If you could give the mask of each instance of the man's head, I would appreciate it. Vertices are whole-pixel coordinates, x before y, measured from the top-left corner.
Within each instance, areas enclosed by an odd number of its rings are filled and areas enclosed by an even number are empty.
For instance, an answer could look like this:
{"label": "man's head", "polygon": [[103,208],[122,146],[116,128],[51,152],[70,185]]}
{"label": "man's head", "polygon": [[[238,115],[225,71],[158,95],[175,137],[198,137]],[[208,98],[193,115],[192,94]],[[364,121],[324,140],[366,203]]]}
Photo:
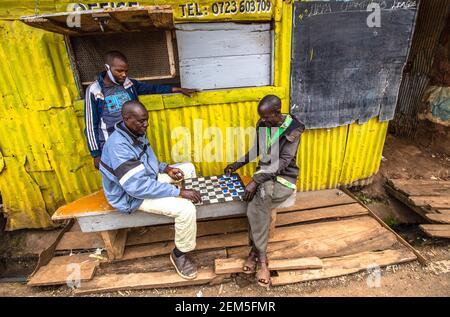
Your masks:
{"label": "man's head", "polygon": [[122,116],[125,124],[128,129],[134,134],[138,136],[144,135],[148,126],[148,112],[142,103],[133,99],[132,101],[128,101],[123,104],[122,111]]}
{"label": "man's head", "polygon": [[105,66],[107,71],[110,71],[109,76],[112,76],[111,81],[115,82],[119,84],[123,84],[128,74],[128,62],[126,57],[121,52],[117,51],[109,51],[105,56]]}
{"label": "man's head", "polygon": [[281,112],[281,102],[280,98],[274,95],[267,95],[259,102],[258,109],[258,113],[262,122],[264,122],[267,127],[272,127],[280,125],[283,119]]}

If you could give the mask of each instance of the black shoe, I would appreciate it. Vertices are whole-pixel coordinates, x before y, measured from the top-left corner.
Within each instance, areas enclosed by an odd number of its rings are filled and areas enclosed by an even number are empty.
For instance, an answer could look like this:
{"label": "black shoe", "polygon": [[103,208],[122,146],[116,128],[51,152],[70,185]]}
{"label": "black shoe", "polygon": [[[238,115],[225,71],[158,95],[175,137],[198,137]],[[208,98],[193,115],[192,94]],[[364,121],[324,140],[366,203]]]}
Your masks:
{"label": "black shoe", "polygon": [[170,259],[175,268],[177,272],[182,278],[187,279],[189,280],[194,279],[197,277],[197,268],[195,264],[194,264],[187,254],[185,254],[179,257],[176,257],[173,251],[172,251],[170,255]]}

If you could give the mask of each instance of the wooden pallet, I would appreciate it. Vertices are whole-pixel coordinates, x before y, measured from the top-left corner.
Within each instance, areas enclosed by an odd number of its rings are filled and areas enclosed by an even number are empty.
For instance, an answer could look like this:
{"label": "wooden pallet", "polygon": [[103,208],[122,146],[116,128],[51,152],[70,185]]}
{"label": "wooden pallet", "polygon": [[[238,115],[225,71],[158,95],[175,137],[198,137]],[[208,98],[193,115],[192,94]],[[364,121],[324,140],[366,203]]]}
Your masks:
{"label": "wooden pallet", "polygon": [[430,237],[450,238],[450,181],[444,181],[402,180],[389,179],[385,186],[388,192],[396,198],[425,219],[432,224],[426,224],[418,226]]}
{"label": "wooden pallet", "polygon": [[[352,273],[365,269],[365,258],[371,259],[371,264],[378,261],[380,266],[404,262],[416,259],[415,254],[399,242],[397,236],[371,217],[368,210],[342,191],[336,189],[322,191],[298,193],[296,203],[291,207],[279,209],[275,225],[275,234],[270,238],[268,248],[269,266],[275,276],[274,286],[306,280],[299,272],[303,272],[322,278]],[[188,281],[180,279],[171,265],[168,256],[174,246],[173,241],[174,232],[173,225],[168,225],[131,229],[128,235],[123,257],[114,261],[101,261],[92,280],[83,282],[76,293],[80,295],[126,289],[142,289],[204,284],[224,283],[231,280],[230,276],[241,271],[242,261],[249,252],[248,241],[248,223],[246,217],[235,217],[230,219],[211,220],[198,222],[197,246],[193,256],[199,267],[199,276],[196,280]],[[56,248],[61,252],[74,249],[88,251],[103,246],[103,239],[96,234],[82,232],[75,225],[63,238]],[[289,279],[286,274],[297,276]]]}

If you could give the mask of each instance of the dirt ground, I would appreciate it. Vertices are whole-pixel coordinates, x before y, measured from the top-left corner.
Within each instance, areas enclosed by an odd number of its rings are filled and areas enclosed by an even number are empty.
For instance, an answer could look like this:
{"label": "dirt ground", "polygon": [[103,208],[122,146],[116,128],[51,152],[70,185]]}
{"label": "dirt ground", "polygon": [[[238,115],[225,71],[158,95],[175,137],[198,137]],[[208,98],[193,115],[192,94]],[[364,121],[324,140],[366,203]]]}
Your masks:
{"label": "dirt ground", "polygon": [[[450,296],[450,240],[428,238],[418,229],[417,224],[424,222],[421,218],[389,196],[383,187],[386,177],[409,179],[450,179],[450,157],[437,153],[433,153],[404,140],[388,135],[384,150],[381,167],[372,184],[363,188],[354,188],[354,193],[366,202],[370,208],[417,249],[430,263],[426,266],[422,266],[416,261],[400,265],[389,266],[381,269],[380,283],[373,285],[373,276],[369,272],[365,272],[323,280],[300,283],[268,289],[262,289],[255,284],[253,278],[242,275],[234,275],[231,282],[212,286],[198,286],[132,291],[122,291],[93,295],[105,297],[110,296],[184,296],[189,297],[224,296],[228,297],[267,296],[279,297],[308,296],[320,297],[325,296],[356,296],[360,297],[375,296]],[[40,231],[21,231],[23,232],[5,233],[0,237],[0,256],[4,259],[0,263],[0,281],[7,281],[5,271],[11,270],[11,264],[15,267],[22,267],[22,275],[28,275],[36,258],[36,254],[51,233]],[[32,288],[20,283],[0,283],[0,296],[73,296],[73,291],[65,286]],[[29,264],[28,270],[20,260],[28,258],[22,262]]]}

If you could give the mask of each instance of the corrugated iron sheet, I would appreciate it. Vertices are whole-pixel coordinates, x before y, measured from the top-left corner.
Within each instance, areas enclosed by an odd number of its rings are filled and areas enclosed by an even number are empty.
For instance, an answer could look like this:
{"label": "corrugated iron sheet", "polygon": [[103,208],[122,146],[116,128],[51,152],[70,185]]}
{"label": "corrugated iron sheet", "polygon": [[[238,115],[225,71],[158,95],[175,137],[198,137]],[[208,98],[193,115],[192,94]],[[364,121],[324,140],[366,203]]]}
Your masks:
{"label": "corrugated iron sheet", "polygon": [[429,82],[429,77],[434,57],[435,51],[439,41],[440,36],[450,12],[450,1],[446,0],[422,0],[419,6],[418,17],[408,61],[407,65],[404,71],[403,80],[400,87],[395,117],[392,124],[392,127],[397,135],[414,138],[417,130],[418,120],[418,112],[420,107],[421,99]]}
{"label": "corrugated iron sheet", "polygon": [[[57,207],[99,189],[101,185],[99,174],[94,169],[83,136],[84,121],[75,101],[78,94],[63,41],[64,37],[28,27],[20,22],[0,21],[0,59],[0,116],[0,189],[8,221],[8,230],[51,226],[50,216]],[[331,129],[310,130],[304,133],[297,160],[301,168],[298,186],[300,190],[311,190],[331,188],[373,175],[379,166],[387,125],[374,119],[363,125],[354,124]],[[256,101],[221,103],[219,98],[213,98],[211,104],[151,111],[150,116],[149,138],[160,160],[172,162],[171,152],[179,139],[171,137],[175,127],[184,128],[194,137],[195,128],[201,121],[203,133],[210,132],[214,135],[214,128],[226,135],[227,127],[253,127],[257,120]],[[275,19],[280,22],[275,24],[275,85],[286,89],[285,96],[289,96],[291,17],[291,5],[280,1]],[[191,139],[191,148],[188,155],[202,175],[221,174],[226,163],[197,161],[199,152],[194,146],[195,142]],[[250,175],[254,171],[255,163],[243,168],[242,174]],[[232,143],[242,149],[247,140],[243,136]],[[213,140],[221,141],[210,136],[201,141],[204,147]],[[26,4],[31,9],[29,1],[13,1],[19,5]],[[5,4],[1,3],[0,14],[5,14]],[[288,102],[284,99],[284,111],[288,109]],[[229,145],[225,144],[220,150],[224,152]],[[56,1],[57,6],[64,2]]]}

